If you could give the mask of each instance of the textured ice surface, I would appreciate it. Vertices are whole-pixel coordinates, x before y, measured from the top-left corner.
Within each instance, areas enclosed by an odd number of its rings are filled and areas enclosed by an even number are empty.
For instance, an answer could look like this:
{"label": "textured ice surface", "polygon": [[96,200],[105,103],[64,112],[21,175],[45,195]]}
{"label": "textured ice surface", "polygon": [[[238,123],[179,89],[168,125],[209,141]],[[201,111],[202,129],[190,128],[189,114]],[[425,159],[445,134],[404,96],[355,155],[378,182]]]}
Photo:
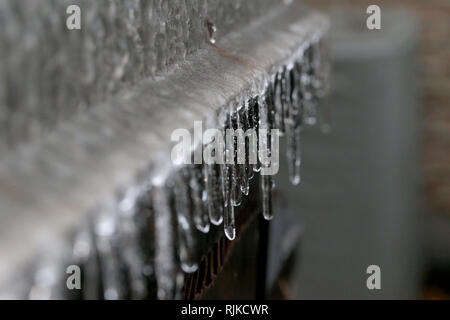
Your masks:
{"label": "textured ice surface", "polygon": [[[262,18],[235,32],[224,33],[260,12],[262,5],[248,4],[232,9],[222,9],[219,1],[198,2],[194,13],[172,12],[182,2],[158,1],[145,8],[143,1],[109,1],[105,12],[96,7],[101,17],[99,28],[106,34],[92,43],[93,51],[89,53],[89,46],[78,49],[87,54],[96,54],[96,61],[86,70],[73,72],[88,77],[82,96],[72,96],[77,104],[83,99],[89,102],[82,107],[89,110],[74,115],[72,119],[38,141],[12,151],[0,164],[0,181],[7,181],[1,187],[9,192],[0,194],[0,202],[5,221],[12,221],[26,231],[22,240],[16,243],[0,242],[0,258],[7,257],[10,269],[13,265],[10,251],[12,247],[18,259],[27,251],[26,243],[49,238],[57,230],[80,223],[81,214],[89,213],[88,229],[83,225],[75,231],[77,241],[69,241],[75,253],[70,259],[84,266],[86,277],[99,285],[89,290],[83,298],[96,297],[108,299],[131,298],[179,298],[184,272],[191,272],[197,269],[196,239],[193,232],[207,233],[212,225],[223,225],[225,235],[230,239],[236,238],[235,209],[246,195],[251,195],[249,180],[263,172],[268,163],[249,164],[251,147],[245,142],[245,162],[237,165],[229,164],[174,166],[170,160],[170,134],[177,128],[192,128],[194,121],[208,118],[207,125],[224,131],[228,128],[279,129],[286,138],[291,180],[295,185],[300,179],[300,135],[303,125],[316,123],[318,100],[327,89],[327,67],[321,39],[327,27],[327,21],[320,15],[306,15],[303,9],[295,3],[290,7],[278,6]],[[166,24],[159,22],[151,53],[144,49],[143,60],[153,62],[148,65],[139,59],[139,45],[133,36],[127,41],[133,21],[137,23],[135,14],[149,11],[159,15],[182,16],[200,29],[184,38],[176,33],[164,40],[156,35],[172,35]],[[271,194],[274,187],[272,175],[261,175],[262,213],[267,220],[273,217]],[[258,136],[258,152],[270,155],[275,147],[269,130],[266,137]],[[204,21],[206,15],[217,21],[216,43],[208,43]],[[172,46],[179,35],[190,44],[181,60],[176,59]],[[4,1],[1,12],[14,10],[28,14],[29,7],[18,1],[16,5]],[[57,296],[59,282],[49,281],[43,291],[43,298]],[[0,229],[3,239],[12,240],[14,231],[3,224]],[[128,12],[131,23],[112,19],[119,12]],[[44,112],[41,124],[52,126]],[[79,243],[90,249],[80,256]],[[65,96],[58,85],[52,94]],[[60,114],[49,111],[56,123]],[[145,54],[155,54],[154,60],[146,60]],[[229,157],[238,157],[234,151],[226,150]],[[19,94],[4,101],[23,99]],[[121,35],[113,41],[108,32]],[[33,279],[31,288],[42,288]],[[65,60],[67,52],[54,56]],[[106,97],[122,89],[112,100]],[[240,13],[232,19],[229,11]],[[92,103],[104,101],[96,106],[88,108]],[[225,6],[241,3],[235,0]],[[137,10],[134,6],[144,5],[143,9]],[[197,142],[192,151],[202,145]],[[90,30],[82,35],[89,38]],[[6,267],[0,276],[7,274]]]}
{"label": "textured ice surface", "polygon": [[[54,128],[58,122],[111,97],[114,93],[127,88],[143,79],[165,73],[171,65],[184,61],[186,57],[207,46],[208,31],[205,27],[205,19],[218,26],[215,37],[223,36],[255,19],[275,5],[276,1],[266,0],[251,1],[239,0],[76,0],[2,0],[0,6],[0,153],[20,142],[36,138]],[[80,5],[82,16],[82,31],[68,31],[66,27],[66,7],[74,4]]]}

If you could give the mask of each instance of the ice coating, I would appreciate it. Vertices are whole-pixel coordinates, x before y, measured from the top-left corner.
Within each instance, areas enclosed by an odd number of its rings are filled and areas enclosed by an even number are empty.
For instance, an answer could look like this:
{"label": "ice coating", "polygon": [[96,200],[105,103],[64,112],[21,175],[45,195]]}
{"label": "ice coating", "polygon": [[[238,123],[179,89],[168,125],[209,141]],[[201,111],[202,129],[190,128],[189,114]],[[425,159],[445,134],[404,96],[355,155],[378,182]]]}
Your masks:
{"label": "ice coating", "polygon": [[[169,165],[168,172],[144,175],[147,187],[136,187],[134,176],[130,178],[127,174],[148,165],[151,152],[167,146],[167,131],[202,119],[198,116],[215,114],[214,126],[224,132],[228,128],[280,129],[286,138],[291,180],[296,185],[300,180],[300,134],[303,123],[311,124],[317,121],[317,101],[323,94],[327,85],[327,74],[324,68],[321,39],[324,28],[308,28],[301,23],[275,32],[280,42],[272,47],[269,55],[266,50],[242,51],[233,48],[256,47],[248,42],[248,38],[238,34],[227,39],[217,38],[215,45],[226,48],[226,52],[214,49],[184,63],[181,74],[164,77],[162,82],[151,79],[107,105],[100,105],[74,124],[64,127],[59,134],[65,141],[76,140],[73,158],[67,160],[67,153],[60,149],[56,139],[48,139],[41,145],[52,157],[31,154],[29,162],[36,161],[46,170],[56,172],[65,178],[55,182],[36,179],[30,183],[24,178],[26,170],[22,170],[17,182],[34,189],[40,187],[42,199],[65,198],[63,190],[68,181],[77,187],[83,181],[96,182],[94,174],[91,179],[83,179],[71,173],[71,169],[82,174],[86,157],[90,161],[98,176],[105,177],[109,186],[126,185],[125,192],[113,199],[107,198],[98,209],[93,210],[93,230],[80,234],[79,243],[87,243],[91,253],[77,256],[83,265],[92,270],[87,273],[91,278],[100,277],[102,291],[99,297],[107,299],[153,297],[168,299],[179,297],[183,273],[193,272],[197,268],[195,232],[207,233],[212,225],[222,225],[226,237],[231,240],[237,238],[235,210],[252,193],[250,180],[258,176],[258,186],[262,193],[261,211],[266,220],[273,217],[272,205],[273,177],[269,175],[258,175],[266,164],[249,164],[252,149],[247,138],[244,143],[245,155],[244,163],[176,166]],[[272,154],[271,131],[267,131],[267,140],[261,146],[257,138],[256,150]],[[100,199],[111,191],[92,182],[91,194]],[[87,198],[81,196],[65,203],[68,208],[78,201],[88,203]],[[108,160],[96,167],[97,161],[103,153],[108,153]],[[154,110],[157,105],[171,110],[170,119],[159,109]],[[227,156],[237,161],[236,142],[233,154],[229,151]],[[157,282],[157,292],[149,292],[150,284]],[[45,170],[40,171],[27,170],[39,178]],[[112,171],[118,173],[113,178],[106,174]],[[77,135],[81,126],[84,136]],[[160,161],[170,162],[167,156]],[[263,35],[269,38],[271,31]],[[298,17],[292,14],[292,21]],[[229,93],[236,93],[231,99]]]}
{"label": "ice coating", "polygon": [[[103,101],[120,90],[130,87],[147,77],[153,77],[166,71],[169,66],[184,60],[188,56],[207,46],[204,23],[206,19],[210,19],[211,42],[215,40],[215,19],[220,18],[220,33],[225,34],[257,18],[277,4],[270,0],[249,1],[245,0],[212,1],[196,0],[165,1],[147,0],[95,0],[42,0],[38,2],[25,0],[3,0],[0,4],[0,42],[2,46],[0,53],[0,78],[5,85],[0,86],[0,149],[3,153],[16,143],[38,138],[61,119],[66,119],[98,102]],[[66,32],[66,10],[69,5],[80,5],[83,20],[81,32]],[[17,109],[22,111],[14,117],[10,117]],[[240,8],[238,13],[230,8]],[[34,114],[39,111],[40,117]]]}
{"label": "ice coating", "polygon": [[[300,183],[301,149],[300,142],[305,108],[309,108],[309,124],[313,124],[317,110],[318,98],[323,95],[319,90],[325,86],[326,74],[319,72],[323,69],[320,59],[320,41],[311,43],[297,59],[275,72],[259,96],[250,97],[243,101],[233,102],[219,112],[218,118],[221,131],[226,138],[223,163],[189,165],[189,171],[190,177],[189,190],[184,191],[193,198],[185,203],[192,203],[194,220],[193,225],[202,232],[209,232],[209,223],[220,225],[223,221],[225,234],[231,241],[236,237],[235,226],[234,208],[242,203],[242,198],[248,195],[250,191],[250,181],[256,173],[261,172],[261,168],[268,167],[270,163],[261,163],[259,156],[257,163],[252,165],[249,160],[251,156],[250,139],[239,139],[236,135],[232,136],[227,135],[227,129],[241,130],[256,129],[257,135],[257,155],[271,155],[273,142],[272,129],[277,129],[286,136],[287,144],[286,151],[291,182],[295,185]],[[268,220],[273,219],[272,202],[272,192],[274,184],[272,175],[261,175],[262,207],[263,216]],[[237,152],[240,146],[244,150],[244,154]],[[183,225],[188,221],[182,218]]]}
{"label": "ice coating", "polygon": [[[237,136],[226,136],[227,129],[242,129],[244,133],[249,129],[257,129],[257,153],[269,155],[274,152],[278,152],[278,145],[274,145],[274,137],[271,129],[277,129],[285,135],[287,142],[286,151],[291,183],[295,185],[300,182],[301,148],[300,142],[302,126],[304,122],[305,110],[309,110],[307,115],[311,119],[306,123],[314,124],[318,106],[318,99],[325,94],[319,91],[326,86],[327,77],[320,60],[321,45],[319,41],[310,43],[297,59],[277,70],[267,83],[259,95],[251,96],[243,101],[233,102],[221,110],[218,115],[220,130],[226,138],[224,157],[221,163],[194,165],[187,166],[191,176],[190,191],[184,190],[190,196],[194,209],[194,220],[190,227],[206,232],[208,228],[205,219],[209,216],[209,221],[216,226],[223,223],[224,233],[229,240],[234,240],[236,236],[235,215],[234,207],[240,206],[244,197],[251,194],[250,181],[256,174],[261,173],[260,184],[262,199],[262,213],[265,219],[269,220],[273,219],[272,196],[274,184],[272,175],[263,175],[261,169],[268,167],[271,163],[265,163],[258,160],[257,164],[251,165],[249,160],[251,156],[250,139],[239,140]],[[237,150],[240,143],[245,155],[239,157]],[[180,243],[180,251],[185,251],[187,247],[185,243]],[[187,221],[181,218],[184,228],[187,228]],[[182,210],[175,213],[179,215],[185,215]],[[181,196],[186,202],[185,196]]]}
{"label": "ice coating", "polygon": [[[122,197],[115,215],[99,214],[96,223],[95,241],[93,245],[104,263],[100,272],[103,276],[104,299],[117,299],[125,297],[125,290],[121,285],[123,276],[128,276],[131,281],[131,294],[133,298],[141,298],[149,295],[142,283],[147,283],[144,279],[154,272],[158,285],[157,298],[162,299],[177,298],[182,284],[182,272],[188,273],[196,271],[198,267],[195,252],[195,229],[205,234],[210,230],[210,224],[223,226],[225,236],[231,241],[237,237],[236,230],[235,207],[239,206],[245,197],[251,194],[250,181],[259,173],[262,215],[268,220],[273,219],[272,196],[274,184],[272,175],[262,175],[262,169],[270,165],[258,160],[256,165],[250,164],[251,152],[250,139],[239,140],[235,135],[231,140],[232,145],[225,143],[224,158],[221,163],[188,165],[177,167],[173,173],[151,180],[152,187],[128,190]],[[259,95],[248,97],[244,101],[232,102],[218,113],[216,121],[225,137],[228,129],[257,129],[257,153],[270,155],[274,151],[272,129],[282,130],[287,141],[286,151],[291,182],[295,185],[300,182],[301,147],[300,140],[305,110],[309,104],[311,118],[317,107],[318,100],[324,93],[318,91],[325,87],[326,75],[319,72],[323,68],[319,62],[311,65],[316,56],[311,53],[320,48],[320,43],[315,42],[305,49],[305,53],[292,63],[277,69]],[[155,221],[154,236],[155,249],[154,266],[148,266],[138,244],[139,227],[136,205],[143,196],[150,202]],[[119,259],[115,258],[118,238],[126,250],[120,253]],[[237,150],[239,143],[243,143],[244,157],[238,158]],[[119,268],[122,263],[128,271],[128,275],[124,275]]]}

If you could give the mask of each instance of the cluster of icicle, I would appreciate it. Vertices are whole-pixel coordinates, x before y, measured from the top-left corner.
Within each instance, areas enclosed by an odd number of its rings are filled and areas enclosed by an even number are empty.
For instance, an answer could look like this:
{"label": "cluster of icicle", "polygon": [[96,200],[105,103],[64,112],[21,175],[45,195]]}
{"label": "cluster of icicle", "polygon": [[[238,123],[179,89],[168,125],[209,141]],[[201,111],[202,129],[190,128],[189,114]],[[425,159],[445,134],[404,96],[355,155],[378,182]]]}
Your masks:
{"label": "cluster of icicle", "polygon": [[[261,163],[249,164],[249,146],[247,138],[245,144],[246,160],[244,164],[196,164],[183,166],[158,181],[148,179],[149,173],[142,174],[141,182],[116,197],[109,208],[102,208],[90,217],[95,221],[87,221],[84,228],[75,235],[71,259],[83,267],[83,296],[77,298],[94,299],[135,299],[152,298],[167,299],[180,298],[185,274],[197,271],[199,255],[196,249],[197,232],[208,233],[211,225],[223,225],[226,237],[232,241],[236,236],[234,208],[240,205],[244,196],[249,195],[250,182],[261,169]],[[279,129],[280,134],[286,137],[290,179],[294,185],[299,184],[301,159],[300,138],[303,125],[316,123],[318,101],[328,89],[328,67],[324,58],[323,43],[319,40],[308,45],[290,62],[272,74],[259,95],[249,97],[218,112],[216,124],[220,124],[223,131],[229,128],[246,130],[250,128]],[[272,192],[274,184],[272,175],[261,175],[259,181],[261,190],[263,216],[268,220],[272,219]],[[267,130],[267,145],[260,145],[270,154],[272,147],[271,131]],[[57,280],[48,279],[41,286],[48,286]],[[38,284],[34,283],[35,292],[43,292]]]}

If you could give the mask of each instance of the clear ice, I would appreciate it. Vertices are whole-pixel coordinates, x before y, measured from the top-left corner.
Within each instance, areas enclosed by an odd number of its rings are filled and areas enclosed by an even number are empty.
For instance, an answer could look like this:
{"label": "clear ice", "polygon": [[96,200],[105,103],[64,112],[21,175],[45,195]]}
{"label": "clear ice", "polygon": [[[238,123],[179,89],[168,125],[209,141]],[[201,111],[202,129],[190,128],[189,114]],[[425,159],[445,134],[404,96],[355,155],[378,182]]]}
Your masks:
{"label": "clear ice", "polygon": [[[147,298],[171,299],[179,298],[184,279],[184,273],[192,273],[198,269],[197,241],[199,233],[208,233],[212,226],[222,225],[227,239],[233,240],[237,237],[236,230],[235,209],[241,205],[252,191],[251,186],[260,187],[262,216],[269,221],[273,218],[272,197],[274,182],[273,175],[263,175],[263,169],[271,164],[261,162],[258,155],[279,152],[271,129],[277,129],[285,138],[290,182],[295,185],[300,184],[301,154],[301,134],[304,124],[314,125],[320,117],[319,101],[328,91],[328,68],[324,56],[323,44],[319,40],[302,49],[291,61],[267,76],[268,81],[250,94],[244,94],[229,103],[215,114],[214,120],[206,126],[219,129],[225,138],[223,150],[216,155],[222,157],[220,163],[181,165],[172,168],[163,179],[145,181],[149,174],[144,174],[140,186],[126,190],[111,201],[111,205],[94,213],[93,223],[87,223],[74,238],[73,258],[83,263],[86,280],[85,298],[119,299],[124,298],[140,299]],[[242,130],[243,134],[253,129],[254,139],[248,135],[227,137],[227,129]],[[101,286],[89,285],[89,279],[100,278]],[[43,284],[36,283],[34,287],[39,288]],[[156,285],[156,293],[150,289]],[[252,179],[259,182],[251,185]],[[238,152],[239,148],[245,152]]]}

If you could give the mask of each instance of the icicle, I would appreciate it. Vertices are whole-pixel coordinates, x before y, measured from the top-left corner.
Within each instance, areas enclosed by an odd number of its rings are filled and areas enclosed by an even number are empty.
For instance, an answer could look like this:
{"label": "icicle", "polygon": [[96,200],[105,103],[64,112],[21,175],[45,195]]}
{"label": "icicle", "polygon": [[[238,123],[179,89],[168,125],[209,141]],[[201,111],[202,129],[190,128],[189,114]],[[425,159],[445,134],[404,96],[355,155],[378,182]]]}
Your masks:
{"label": "icicle", "polygon": [[304,113],[304,120],[306,124],[311,125],[316,124],[317,120],[317,116],[316,103],[314,95],[313,84],[313,68],[312,55],[313,55],[311,45],[305,50],[302,62],[302,76],[301,78],[303,95]]}
{"label": "icicle", "polygon": [[[206,206],[210,222],[214,225],[220,225],[223,220],[223,198],[221,186],[220,161],[218,162],[218,157],[222,155],[223,151],[223,144],[224,140],[220,137],[213,136],[210,140],[204,140],[203,143],[205,143],[204,147],[209,149],[211,153],[212,161],[208,161],[204,158],[205,164],[203,165],[206,193]],[[211,116],[207,116],[205,120],[205,130],[213,129],[216,130],[221,126],[223,126],[223,121],[224,113],[221,111]]]}
{"label": "icicle", "polygon": [[[140,238],[141,244],[145,253],[144,267],[143,271],[146,281],[146,288],[157,288],[156,261],[156,251],[157,242],[156,238],[157,234],[156,230],[156,217],[152,194],[152,190],[146,197],[146,205],[141,208],[138,216],[143,227],[140,233]],[[157,290],[149,290],[146,299],[155,299],[159,296]]]}
{"label": "icicle", "polygon": [[[58,253],[47,253],[39,257],[39,261],[35,267],[32,286],[31,287],[28,298],[32,300],[58,300],[62,299],[60,284],[61,282],[61,277],[64,277],[64,273],[66,266],[64,266]],[[65,248],[61,248],[63,251]]]}
{"label": "icicle", "polygon": [[235,225],[234,208],[231,202],[231,198],[230,194],[231,188],[231,166],[226,164],[221,164],[222,176],[222,187],[224,198],[224,214],[223,212],[224,229],[226,236],[231,240],[235,239]]}
{"label": "icicle", "polygon": [[331,116],[329,108],[330,104],[325,102],[321,102],[319,107],[319,101],[327,97],[330,89],[329,86],[329,72],[330,66],[325,57],[327,52],[322,39],[312,45],[312,58],[313,78],[312,82],[313,94],[313,98],[318,110],[318,120],[322,133],[329,133],[331,130]]}
{"label": "icicle", "polygon": [[[234,209],[231,202],[232,173],[232,165],[228,164],[223,160],[221,165],[220,163],[221,170],[222,190],[224,202],[224,215],[223,213],[224,227],[225,234],[229,240],[234,240],[235,236],[235,224]],[[228,111],[225,120],[223,131],[225,133],[227,129],[231,127],[231,121],[229,112]],[[226,161],[229,156],[230,150],[225,142],[225,152],[224,156]]]}
{"label": "icicle", "polygon": [[177,218],[177,224],[179,248],[179,257],[182,270],[187,273],[195,272],[198,267],[194,253],[196,242],[195,244],[195,239],[192,233],[192,229],[193,223],[190,208],[188,181],[187,169],[184,168],[179,170],[174,179],[173,194],[174,198],[175,214]]}
{"label": "icicle", "polygon": [[240,184],[241,175],[239,170],[238,165],[231,165],[231,172],[232,176],[231,178],[232,182],[231,191],[232,189],[231,196],[231,200],[232,198],[231,204],[234,206],[240,206],[242,202],[242,194]]}
{"label": "icicle", "polygon": [[264,175],[261,179],[262,188],[263,210],[263,215],[266,220],[270,220],[273,219],[272,198],[273,181],[273,177],[270,175]]}
{"label": "icicle", "polygon": [[226,139],[231,138],[231,141],[227,141],[227,147],[229,142],[232,162],[231,167],[231,204],[234,206],[238,206],[241,204],[242,200],[241,184],[242,176],[243,165],[238,163],[243,159],[239,157],[239,153],[240,153],[238,149],[243,147],[240,140],[237,136],[241,133],[236,129],[239,129],[239,112],[234,108],[230,109],[231,128],[234,134]]}
{"label": "icicle", "polygon": [[180,270],[179,270],[176,277],[176,281],[175,284],[176,286],[174,300],[181,300],[182,298],[184,283],[184,273]]}
{"label": "icicle", "polygon": [[235,228],[235,224],[234,207],[233,207],[230,202],[224,209],[224,228],[225,234],[229,240],[234,240],[236,235]]}
{"label": "icicle", "polygon": [[289,175],[290,180],[293,185],[298,185],[301,180],[300,170],[301,164],[301,154],[300,139],[301,135],[299,130],[294,129],[288,133],[287,142],[287,155]]}
{"label": "icicle", "polygon": [[[231,205],[230,188],[230,181],[229,181],[231,178],[229,172],[229,166],[225,164],[220,164],[221,176],[222,193],[224,202],[224,207],[227,207],[230,203]],[[224,211],[224,221],[225,219],[225,209]]]}
{"label": "icicle", "polygon": [[96,241],[101,263],[101,271],[103,287],[103,295],[105,300],[117,300],[124,297],[124,289],[122,285],[122,276],[116,254],[114,245],[114,241],[117,231],[117,218],[114,214],[114,209],[112,205],[108,204],[107,208],[101,208],[95,226]]}
{"label": "icicle", "polygon": [[75,261],[83,266],[82,293],[82,298],[88,300],[94,300],[103,299],[103,296],[99,297],[99,291],[98,280],[100,277],[100,267],[98,261],[98,250],[95,241],[95,235],[92,220],[92,216],[89,216],[81,225],[74,240],[73,251],[73,259]]}
{"label": "icicle", "polygon": [[220,186],[221,185],[220,176],[220,164],[213,164],[209,165],[205,164],[204,168],[206,172],[205,171],[207,194],[207,199],[208,213],[211,223],[215,225],[220,225],[223,220],[223,198]]}
{"label": "icicle", "polygon": [[286,82],[283,75],[283,72],[277,72],[273,84],[273,98],[275,110],[275,126],[279,131],[281,136],[283,136],[285,132],[285,88]]}
{"label": "icicle", "polygon": [[[254,142],[256,145],[255,147],[257,156],[259,153],[259,110],[258,99],[254,98],[250,100],[249,109],[249,114],[251,111],[251,115],[250,119],[252,119],[251,124],[252,128],[254,128],[257,136],[256,137],[256,141]],[[256,155],[256,162],[253,166],[253,171],[256,172],[260,172],[261,168],[261,166],[258,155],[257,157]]]}
{"label": "icicle", "polygon": [[146,205],[143,199],[147,197],[148,193],[148,186],[140,186],[135,188],[130,188],[123,196],[118,205],[118,244],[120,248],[119,252],[129,274],[130,286],[129,284],[130,295],[132,299],[141,299],[145,298],[147,294],[147,290],[144,279],[144,256],[139,245],[140,241],[139,237],[140,227],[137,223],[137,215],[141,209],[141,205]]}
{"label": "icicle", "polygon": [[238,127],[243,130],[244,134],[244,160],[243,158],[244,164],[242,165],[241,172],[242,177],[241,184],[241,192],[245,195],[249,195],[249,172],[253,173],[250,166],[249,161],[249,139],[246,135],[249,128],[248,119],[248,103],[245,103],[243,107],[240,110]]}
{"label": "icicle", "polygon": [[282,71],[280,72],[281,80],[281,88],[282,114],[282,123],[283,127],[281,131],[284,133],[286,130],[286,121],[289,116],[291,101],[290,97],[291,89],[291,85],[289,77],[289,71],[287,67],[284,67]]}
{"label": "icicle", "polygon": [[[246,165],[247,177],[249,181],[254,177],[253,163],[256,158],[257,161],[257,132],[253,131],[255,135],[251,138],[246,136]],[[246,102],[244,111],[245,117],[245,123],[246,131],[250,129],[254,130],[253,117],[253,100],[251,99]],[[248,196],[248,191],[247,194]]]}
{"label": "icicle", "polygon": [[[272,138],[271,128],[274,124],[271,121],[271,117],[269,114],[269,109],[267,101],[267,97],[262,97],[259,101],[259,112],[260,116],[259,125],[260,129],[266,129],[266,136],[260,136],[259,144],[260,152],[260,158],[262,162],[264,157],[271,157],[272,149],[271,150]],[[273,179],[272,175],[268,174],[261,175],[261,186],[263,206],[263,215],[266,220],[270,220],[273,218],[272,201],[272,197]],[[272,164],[263,162],[262,163],[261,166],[268,167]],[[260,131],[260,135],[262,134]]]}
{"label": "icicle", "polygon": [[169,195],[166,186],[162,185],[158,185],[153,188],[153,192],[152,192],[155,223],[155,270],[158,288],[157,293],[158,298],[162,300],[173,299],[176,284],[177,268],[175,265],[175,251],[172,218],[169,202]]}
{"label": "icicle", "polygon": [[300,144],[300,139],[301,123],[299,118],[300,116],[300,108],[298,96],[298,92],[299,78],[298,80],[296,65],[292,70],[286,70],[288,82],[288,90],[289,94],[288,98],[289,112],[286,122],[287,131],[286,136],[286,153],[288,164],[289,177],[292,184],[296,185],[300,183],[300,167],[301,163]]}
{"label": "icicle", "polygon": [[294,117],[295,119],[294,124],[295,128],[299,129],[303,126],[304,106],[304,89],[302,83],[302,66],[300,62],[296,62],[293,69],[291,74],[293,79],[292,100],[294,111]]}
{"label": "icicle", "polygon": [[207,193],[205,185],[204,171],[201,165],[194,164],[190,168],[190,179],[191,195],[193,206],[193,215],[194,223],[196,228],[203,233],[208,233],[210,229],[209,217],[207,207]]}

